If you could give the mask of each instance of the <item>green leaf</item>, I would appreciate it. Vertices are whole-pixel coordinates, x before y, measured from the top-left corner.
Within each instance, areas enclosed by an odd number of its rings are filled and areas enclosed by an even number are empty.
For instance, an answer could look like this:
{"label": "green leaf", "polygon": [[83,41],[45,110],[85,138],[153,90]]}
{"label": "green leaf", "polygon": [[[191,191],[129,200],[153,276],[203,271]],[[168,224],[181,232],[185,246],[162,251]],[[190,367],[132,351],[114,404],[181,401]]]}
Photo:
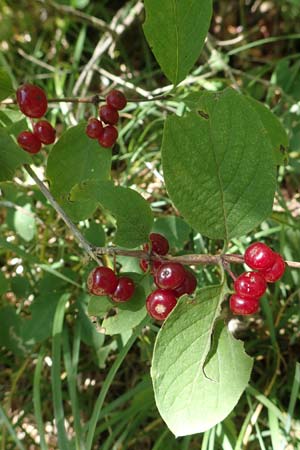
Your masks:
{"label": "green leaf", "polygon": [[97,140],[93,140],[87,137],[85,130],[86,124],[83,123],[67,130],[61,137],[53,147],[48,158],[47,167],[47,176],[50,182],[51,191],[59,202],[74,221],[78,221],[87,218],[93,213],[96,208],[97,204],[93,198],[89,201],[87,200],[82,204],[78,202],[74,203],[69,201],[69,194],[74,185],[85,180],[107,180],[110,178],[111,162],[111,150],[102,148],[99,144]]}
{"label": "green leaf", "polygon": [[109,298],[110,297],[102,296],[91,296],[88,303],[88,314],[91,316],[96,316],[101,318],[104,317],[107,312],[114,307],[113,303],[112,302]]}
{"label": "green leaf", "polygon": [[102,323],[102,327],[104,330],[105,334],[110,335],[120,334],[134,328],[139,325],[146,316],[147,312],[145,306],[146,295],[144,290],[141,285],[137,285],[133,297],[127,302],[123,304],[119,304],[116,310],[116,314],[104,319]]}
{"label": "green leaf", "polygon": [[143,27],[146,38],[155,56],[163,71],[172,83],[177,84],[184,79],[195,63],[201,52],[209,27],[212,14],[212,0],[206,0],[144,0],[146,15],[146,20]]}
{"label": "green leaf", "polygon": [[220,286],[213,286],[202,289],[194,300],[189,300],[183,296],[162,327],[157,337],[154,350],[151,373],[157,407],[162,417],[175,436],[184,436],[206,431],[225,418],[235,406],[248,383],[252,368],[252,359],[245,354],[242,342],[234,339],[221,321],[215,324],[224,295],[224,288]]}
{"label": "green leaf", "polygon": [[36,233],[36,222],[31,209],[31,204],[22,205],[22,209],[18,209],[14,214],[14,226],[16,231],[18,235],[28,242],[32,240]]}
{"label": "green leaf", "polygon": [[73,188],[70,197],[72,201],[80,203],[82,206],[86,202],[93,201],[100,204],[104,208],[110,211],[117,221],[117,231],[115,239],[115,243],[120,246],[131,248],[135,247],[147,241],[149,233],[152,227],[153,222],[153,218],[150,207],[146,200],[139,194],[131,189],[118,186],[114,186],[112,182],[103,182],[87,181],[78,185]]}
{"label": "green leaf", "polygon": [[1,148],[0,155],[0,182],[3,181],[12,180],[15,174],[16,169],[23,164],[32,162],[30,156],[24,150],[20,149],[13,139],[9,135],[5,129],[0,127],[0,144]]}
{"label": "green leaf", "polygon": [[14,91],[10,77],[6,70],[2,68],[0,68],[0,102],[13,94],[14,94]]}
{"label": "green leaf", "polygon": [[168,240],[171,248],[175,248],[179,250],[182,250],[185,244],[189,239],[192,231],[191,227],[180,217],[170,215],[170,216],[158,218],[155,222],[152,231],[155,232],[160,233],[165,236]]}
{"label": "green leaf", "polygon": [[213,239],[230,239],[244,234],[251,230],[271,214],[276,184],[275,169],[271,145],[260,119],[247,100],[231,88],[219,93],[207,93],[199,94],[192,104],[194,110],[183,117],[171,116],[166,119],[162,148],[162,158],[165,182],[170,197],[186,221],[199,232]]}
{"label": "green leaf", "polygon": [[10,306],[6,306],[0,309],[0,321],[1,325],[0,330],[0,348],[4,347],[8,349],[18,356],[23,356],[27,350],[23,343],[21,336],[22,319],[17,314],[15,308]]}
{"label": "green leaf", "polygon": [[246,98],[259,115],[265,129],[272,145],[275,163],[277,165],[281,165],[286,161],[288,157],[288,153],[287,149],[289,144],[289,139],[284,127],[276,116],[265,105],[251,97],[246,97]]}
{"label": "green leaf", "polygon": [[0,296],[1,296],[7,292],[9,288],[9,281],[5,276],[3,272],[0,272]]}

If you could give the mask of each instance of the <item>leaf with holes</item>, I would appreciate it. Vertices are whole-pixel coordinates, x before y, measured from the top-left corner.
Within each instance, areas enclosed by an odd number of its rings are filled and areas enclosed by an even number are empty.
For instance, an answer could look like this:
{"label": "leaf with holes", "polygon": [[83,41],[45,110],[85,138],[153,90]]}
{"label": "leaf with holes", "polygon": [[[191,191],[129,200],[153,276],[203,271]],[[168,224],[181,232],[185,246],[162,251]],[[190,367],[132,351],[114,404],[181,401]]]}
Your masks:
{"label": "leaf with holes", "polygon": [[207,93],[199,94],[192,104],[194,109],[183,117],[171,116],[167,118],[164,130],[162,149],[162,158],[165,181],[168,192],[172,200],[186,221],[199,232],[213,239],[230,239],[244,234],[251,230],[271,214],[276,184],[275,169],[271,145],[265,129],[258,115],[244,97],[231,89],[218,93]]}

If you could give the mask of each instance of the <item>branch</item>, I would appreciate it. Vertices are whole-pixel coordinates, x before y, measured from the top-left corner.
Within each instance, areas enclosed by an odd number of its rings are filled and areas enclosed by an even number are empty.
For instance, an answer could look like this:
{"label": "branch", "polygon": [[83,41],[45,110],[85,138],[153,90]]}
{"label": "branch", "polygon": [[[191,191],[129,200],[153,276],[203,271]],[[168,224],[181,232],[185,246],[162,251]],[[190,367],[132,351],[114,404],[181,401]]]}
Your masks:
{"label": "branch", "polygon": [[32,168],[28,164],[24,164],[24,168],[38,186],[43,194],[52,206],[61,217],[71,231],[76,240],[77,240],[85,251],[92,259],[96,261],[98,265],[102,265],[101,261],[97,257],[92,250],[92,246],[90,244],[80,232],[75,225],[56,201],[44,183],[39,179],[37,175]]}

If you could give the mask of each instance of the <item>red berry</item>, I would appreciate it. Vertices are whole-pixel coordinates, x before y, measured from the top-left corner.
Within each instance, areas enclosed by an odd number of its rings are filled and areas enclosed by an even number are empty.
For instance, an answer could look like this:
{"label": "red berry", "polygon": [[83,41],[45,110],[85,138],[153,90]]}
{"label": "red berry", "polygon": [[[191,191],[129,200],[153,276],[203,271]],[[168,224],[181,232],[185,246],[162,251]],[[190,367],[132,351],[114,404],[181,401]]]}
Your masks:
{"label": "red berry", "polygon": [[265,280],[270,283],[273,283],[279,280],[283,275],[284,274],[286,265],[284,260],[283,259],[279,254],[275,253],[275,261],[272,266],[267,269],[263,271],[261,271],[261,273]]}
{"label": "red berry", "polygon": [[90,118],[86,127],[86,132],[87,136],[93,139],[98,139],[100,136],[102,132],[103,128],[101,121],[95,118]]}
{"label": "red berry", "polygon": [[177,297],[180,297],[185,294],[192,295],[195,290],[197,286],[197,280],[195,276],[190,270],[186,269],[185,270],[185,278],[182,284],[178,286],[178,287],[174,289],[174,292]]}
{"label": "red berry", "polygon": [[114,125],[118,123],[119,117],[118,111],[116,109],[109,105],[104,105],[100,107],[99,112],[100,117],[103,122],[107,124]]}
{"label": "red berry", "polygon": [[115,291],[117,287],[118,283],[118,279],[113,270],[109,268],[105,267],[96,267],[89,275],[87,281],[87,286],[90,293],[94,295],[99,296],[112,295]]}
{"label": "red berry", "polygon": [[259,298],[263,295],[266,290],[267,286],[266,282],[264,278],[260,273],[256,272],[245,272],[238,277],[235,281],[234,286],[236,293],[240,296],[247,298]]}
{"label": "red berry", "polygon": [[157,286],[163,289],[175,289],[184,282],[185,276],[185,270],[182,264],[174,262],[167,262],[163,263],[157,271],[155,277],[155,282]]}
{"label": "red berry", "polygon": [[155,319],[160,320],[165,320],[169,314],[173,309],[177,303],[176,298],[172,290],[157,289],[148,296],[146,300],[146,308],[150,316]]}
{"label": "red berry", "polygon": [[257,312],[259,308],[259,300],[256,298],[246,298],[242,296],[235,294],[233,294],[230,298],[230,308],[233,313],[239,315],[246,315],[253,314]]}
{"label": "red berry", "polygon": [[[152,246],[152,251],[160,255],[165,255],[168,253],[169,249],[169,244],[167,239],[162,235],[158,233],[151,233],[149,236]],[[145,244],[143,247],[144,250],[147,251],[149,250],[149,245]]]}
{"label": "red berry", "polygon": [[102,147],[109,148],[107,147],[112,147],[115,143],[117,139],[118,135],[118,132],[116,128],[110,125],[104,127],[98,139],[98,141]]}
{"label": "red berry", "polygon": [[256,242],[258,243],[254,243],[247,248],[244,255],[245,263],[251,268],[255,270],[264,270],[272,266],[275,260],[275,253],[268,246],[260,242]]}
{"label": "red berry", "polygon": [[44,90],[37,86],[30,84],[23,84],[18,88],[16,93],[17,101],[19,107],[22,112],[27,116],[33,118],[40,118],[46,113],[48,105],[46,96]]}
{"label": "red berry", "polygon": [[126,107],[127,101],[125,96],[121,91],[117,90],[112,90],[108,95],[106,98],[106,100],[107,104],[111,106],[117,110],[121,110]]}
{"label": "red berry", "polygon": [[112,300],[116,302],[125,302],[129,300],[133,295],[135,288],[134,282],[131,278],[123,276],[118,279],[118,283],[116,288],[112,296]]}
{"label": "red berry", "polygon": [[23,131],[18,135],[17,140],[17,141],[21,148],[30,153],[34,154],[39,152],[41,148],[41,142],[37,136],[33,133],[29,131]]}
{"label": "red berry", "polygon": [[39,139],[42,143],[48,145],[54,143],[56,135],[56,131],[49,122],[45,120],[42,120],[37,122],[34,126],[34,133]]}
{"label": "red berry", "polygon": [[[150,266],[150,272],[154,275],[162,264],[162,262],[158,261],[151,261]],[[139,264],[142,271],[147,272],[149,269],[149,264],[147,260],[142,259]]]}

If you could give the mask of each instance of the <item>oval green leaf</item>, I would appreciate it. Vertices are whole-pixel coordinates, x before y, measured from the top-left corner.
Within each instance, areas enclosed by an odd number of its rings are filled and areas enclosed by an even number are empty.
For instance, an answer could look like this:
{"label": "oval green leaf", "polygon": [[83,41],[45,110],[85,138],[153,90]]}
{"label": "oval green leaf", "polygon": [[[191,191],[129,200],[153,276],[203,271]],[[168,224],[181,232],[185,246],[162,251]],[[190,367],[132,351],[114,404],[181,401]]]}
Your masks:
{"label": "oval green leaf", "polygon": [[224,294],[223,286],[212,286],[201,290],[195,300],[188,300],[184,296],[165,322],[157,337],[153,357],[151,373],[157,407],[164,421],[176,437],[194,434],[206,431],[224,419],[235,406],[249,381],[253,362],[251,358],[245,354],[242,342],[234,339],[221,321],[214,326]]}
{"label": "oval green leaf", "polygon": [[11,79],[8,73],[5,69],[1,68],[0,69],[0,101],[1,101],[14,94],[14,90],[13,88]]}
{"label": "oval green leaf", "polygon": [[120,246],[128,248],[132,248],[142,244],[147,241],[151,229],[153,224],[153,217],[150,206],[142,196],[132,189],[113,185],[113,182],[103,182],[87,181],[75,186],[72,190],[70,198],[72,202],[77,203],[84,207],[85,202],[94,202],[98,203],[104,208],[110,211],[117,221],[117,231],[115,239],[115,243]]}
{"label": "oval green leaf", "polygon": [[198,95],[198,107],[184,117],[171,116],[167,118],[164,131],[162,150],[162,158],[165,181],[168,192],[172,200],[186,221],[199,232],[213,239],[229,239],[243,235],[251,230],[271,214],[276,184],[274,163],[271,144],[264,127],[258,115],[243,96],[229,88],[220,93]]}
{"label": "oval green leaf", "polygon": [[83,205],[77,204],[73,204],[69,200],[69,194],[73,186],[85,180],[107,180],[110,178],[111,162],[111,150],[102,148],[99,144],[97,140],[93,140],[87,137],[85,130],[86,124],[82,123],[67,130],[61,137],[53,147],[48,158],[46,175],[50,182],[50,187],[51,191],[58,201],[75,222],[89,217],[94,211],[97,205],[94,200],[86,201]]}
{"label": "oval green leaf", "polygon": [[210,24],[212,13],[212,0],[144,0],[146,15],[146,20],[143,27],[146,38],[156,59],[160,65],[163,71],[170,81],[176,85],[184,79],[195,63],[201,52]]}
{"label": "oval green leaf", "polygon": [[15,174],[16,169],[23,164],[32,162],[30,156],[23,150],[19,147],[7,132],[5,128],[0,128],[0,144],[1,148],[0,155],[0,182],[5,181],[12,180]]}

